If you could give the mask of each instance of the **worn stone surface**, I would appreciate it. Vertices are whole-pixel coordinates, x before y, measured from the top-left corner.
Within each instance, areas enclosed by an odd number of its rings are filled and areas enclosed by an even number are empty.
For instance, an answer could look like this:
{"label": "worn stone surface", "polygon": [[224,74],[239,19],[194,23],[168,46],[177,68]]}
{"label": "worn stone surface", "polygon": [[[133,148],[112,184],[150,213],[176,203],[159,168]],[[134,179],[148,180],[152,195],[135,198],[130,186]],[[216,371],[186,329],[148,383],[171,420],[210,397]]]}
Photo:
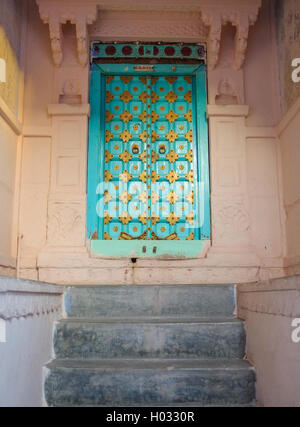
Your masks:
{"label": "worn stone surface", "polygon": [[164,286],[130,286],[68,287],[65,296],[65,307],[68,317],[107,317],[162,316],[190,316],[207,317],[211,316],[218,317],[229,317],[233,315],[234,309],[234,286],[230,285],[222,286],[189,285],[177,286],[162,285]]}
{"label": "worn stone surface", "polygon": [[60,321],[56,326],[54,341],[55,354],[57,358],[81,359],[122,358],[186,358],[216,359],[239,358],[244,357],[245,339],[243,325],[240,321],[226,320],[215,321],[214,319],[203,321],[195,319],[188,319],[181,321],[174,319],[164,319],[163,321],[138,319],[134,320],[122,319],[112,322],[108,320],[95,322],[83,321]]}
{"label": "worn stone surface", "polygon": [[126,286],[70,287],[65,290],[65,304],[66,318],[56,322],[54,333],[54,351],[56,359],[46,366],[44,391],[46,403],[51,406],[250,406],[255,402],[255,372],[243,359],[245,350],[245,333],[243,323],[234,318],[235,304],[235,286],[194,286],[189,285],[181,286],[164,285],[160,286]]}
{"label": "worn stone surface", "polygon": [[160,405],[176,404],[180,405],[193,404],[197,406],[214,405],[243,405],[252,403],[254,396],[254,373],[247,363],[242,361],[190,361],[182,360],[164,362],[156,360],[146,362],[142,361],[115,360],[102,362],[98,361],[83,362],[73,361],[53,362],[47,366],[48,370],[45,385],[45,394],[49,406],[117,406]]}

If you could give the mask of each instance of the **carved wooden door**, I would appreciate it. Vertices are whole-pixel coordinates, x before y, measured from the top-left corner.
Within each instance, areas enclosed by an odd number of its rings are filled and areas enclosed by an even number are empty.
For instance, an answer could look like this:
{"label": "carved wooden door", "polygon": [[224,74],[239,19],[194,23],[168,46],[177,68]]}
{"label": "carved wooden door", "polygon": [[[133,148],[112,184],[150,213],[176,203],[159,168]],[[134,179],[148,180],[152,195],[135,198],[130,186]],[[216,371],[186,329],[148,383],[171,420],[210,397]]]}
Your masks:
{"label": "carved wooden door", "polygon": [[196,240],[200,238],[196,206],[198,201],[197,178],[198,174],[197,149],[197,136],[192,76],[120,76],[112,75],[105,78],[105,124],[104,177],[103,221],[102,223],[104,240]]}

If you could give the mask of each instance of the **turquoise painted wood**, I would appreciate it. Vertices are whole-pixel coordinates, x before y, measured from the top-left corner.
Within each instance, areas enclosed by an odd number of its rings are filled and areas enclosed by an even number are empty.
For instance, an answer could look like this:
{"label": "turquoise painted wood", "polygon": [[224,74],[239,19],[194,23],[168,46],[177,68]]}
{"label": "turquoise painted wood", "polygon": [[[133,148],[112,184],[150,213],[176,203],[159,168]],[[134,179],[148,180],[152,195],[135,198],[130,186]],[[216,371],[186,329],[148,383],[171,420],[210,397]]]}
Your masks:
{"label": "turquoise painted wood", "polygon": [[118,44],[94,42],[93,41],[91,51],[93,60],[102,59],[106,58],[111,60],[115,58],[131,58],[135,59],[139,58],[158,59],[192,59],[205,62],[206,53],[205,46],[198,44],[187,44],[162,43],[158,44],[140,43],[116,43]]}
{"label": "turquoise painted wood", "polygon": [[[109,256],[158,256],[162,255],[197,257],[205,244],[210,238],[208,141],[206,116],[206,75],[204,66],[182,66],[156,65],[151,73],[135,72],[135,65],[113,64],[92,65],[91,87],[91,110],[88,177],[88,236],[91,240],[91,252]],[[148,240],[156,240],[155,252],[153,246]]]}

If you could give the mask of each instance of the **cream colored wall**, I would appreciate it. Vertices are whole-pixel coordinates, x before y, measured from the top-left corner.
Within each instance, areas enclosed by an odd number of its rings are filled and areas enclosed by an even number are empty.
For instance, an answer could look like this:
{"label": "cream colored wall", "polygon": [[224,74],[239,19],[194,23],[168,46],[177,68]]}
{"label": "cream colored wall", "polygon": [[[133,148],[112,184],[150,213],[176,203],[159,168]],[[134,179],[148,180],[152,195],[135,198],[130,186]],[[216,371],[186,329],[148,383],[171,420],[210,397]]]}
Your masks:
{"label": "cream colored wall", "polygon": [[292,341],[292,334],[296,327],[292,327],[292,319],[299,318],[300,308],[300,276],[295,276],[247,285],[239,285],[237,293],[238,299],[238,317],[245,320],[247,336],[247,358],[254,366],[256,370],[257,382],[256,386],[258,403],[261,406],[272,407],[289,406],[300,407],[300,373],[299,369],[300,357],[300,343]]}
{"label": "cream colored wall", "polygon": [[[212,190],[212,245],[206,258],[194,260],[160,261],[137,260],[134,271],[130,260],[103,260],[90,257],[85,244],[85,157],[87,150],[87,139],[84,135],[77,144],[69,127],[70,120],[86,135],[86,121],[88,113],[88,67],[79,66],[76,45],[75,25],[63,25],[63,61],[60,68],[54,67],[49,36],[49,27],[42,22],[35,1],[29,0],[27,44],[25,54],[27,58],[23,138],[20,219],[20,232],[23,236],[21,252],[21,276],[62,283],[148,283],[152,281],[166,283],[170,280],[180,283],[188,277],[191,284],[200,281],[209,283],[254,281],[258,279],[283,275],[284,238],[285,234],[280,171],[280,150],[275,125],[278,121],[279,97],[274,72],[276,53],[272,1],[264,0],[258,22],[250,28],[248,49],[244,68],[238,72],[232,65],[234,45],[234,28],[229,26],[223,28],[219,63],[215,69],[208,72],[210,138]],[[167,19],[165,14],[151,12],[143,13],[145,19],[154,25],[140,26],[140,11],[137,19],[132,12],[126,13],[127,26],[120,26],[125,14],[115,11],[111,13],[104,12],[89,30],[93,39],[140,40],[168,39],[167,34],[159,35],[161,25],[155,25],[159,19]],[[189,27],[182,26],[184,35],[180,38],[169,21],[170,39],[181,41],[198,41],[205,36],[205,29],[197,24],[193,14],[181,15],[183,19],[192,20]],[[82,100],[82,109],[76,112],[72,106],[62,109],[48,106],[58,103],[67,81],[73,83]],[[62,142],[67,137],[73,164],[78,165],[78,175],[73,167],[67,187],[60,181],[61,156],[64,151]],[[215,104],[221,81],[225,76],[228,80],[238,104],[232,108]],[[228,144],[232,147],[231,155],[225,150]]]}
{"label": "cream colored wall", "polygon": [[16,170],[17,146],[17,140],[18,138],[7,122],[0,116],[0,265],[5,266],[14,266],[15,264],[13,259],[15,254],[13,254],[12,245],[13,215],[14,209],[15,178]]}
{"label": "cream colored wall", "polygon": [[300,272],[300,188],[299,184],[300,180],[300,171],[299,167],[300,161],[299,137],[300,129],[300,97],[284,117],[278,128],[282,166],[282,173],[284,204],[286,227],[286,254],[285,263],[288,274],[295,274]]}
{"label": "cream colored wall", "polygon": [[24,6],[22,2],[11,0],[2,0],[0,6],[0,58],[4,59],[6,67],[6,82],[0,83],[0,272],[4,274],[10,274],[14,276],[15,272],[17,253],[17,228],[18,206],[18,177],[20,154],[21,140],[20,136],[21,132],[21,128],[23,101],[23,81],[24,75],[22,67],[21,42],[23,34],[23,28]]}

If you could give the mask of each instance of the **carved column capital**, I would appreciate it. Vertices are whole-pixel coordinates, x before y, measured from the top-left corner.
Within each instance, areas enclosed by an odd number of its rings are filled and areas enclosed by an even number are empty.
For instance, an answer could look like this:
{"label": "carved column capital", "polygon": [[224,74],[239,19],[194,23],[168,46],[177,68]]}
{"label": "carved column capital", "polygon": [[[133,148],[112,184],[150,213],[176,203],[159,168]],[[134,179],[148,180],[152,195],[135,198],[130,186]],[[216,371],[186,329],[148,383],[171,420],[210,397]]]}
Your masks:
{"label": "carved column capital", "polygon": [[202,11],[201,17],[204,24],[209,27],[209,32],[207,40],[208,60],[208,66],[210,69],[214,69],[218,62],[219,58],[221,38],[222,24],[221,11],[214,8],[207,8]]}
{"label": "carved column capital", "polygon": [[261,0],[243,0],[242,4],[237,1],[232,0],[232,3],[222,4],[218,5],[216,2],[211,6],[204,5],[201,9],[201,15],[203,23],[209,27],[209,33],[207,41],[208,53],[208,65],[210,69],[214,69],[218,62],[220,50],[221,36],[222,26],[229,23],[236,27],[234,61],[234,67],[238,70],[240,70],[244,64],[248,41],[249,27],[255,24],[261,4]]}
{"label": "carved column capital", "polygon": [[97,17],[97,3],[95,2],[83,3],[69,2],[46,0],[36,0],[39,7],[40,15],[44,23],[49,24],[50,38],[53,58],[55,66],[59,67],[63,60],[63,54],[62,41],[63,37],[62,28],[62,24],[70,22],[76,26],[77,46],[78,60],[83,67],[87,65],[89,56],[88,47],[88,37],[87,26],[93,23]]}
{"label": "carved column capital", "polygon": [[244,63],[245,59],[248,41],[249,29],[250,25],[254,25],[257,19],[258,15],[258,8],[250,8],[238,14],[232,22],[232,24],[236,26],[235,44],[234,65],[237,70],[241,69]]}

